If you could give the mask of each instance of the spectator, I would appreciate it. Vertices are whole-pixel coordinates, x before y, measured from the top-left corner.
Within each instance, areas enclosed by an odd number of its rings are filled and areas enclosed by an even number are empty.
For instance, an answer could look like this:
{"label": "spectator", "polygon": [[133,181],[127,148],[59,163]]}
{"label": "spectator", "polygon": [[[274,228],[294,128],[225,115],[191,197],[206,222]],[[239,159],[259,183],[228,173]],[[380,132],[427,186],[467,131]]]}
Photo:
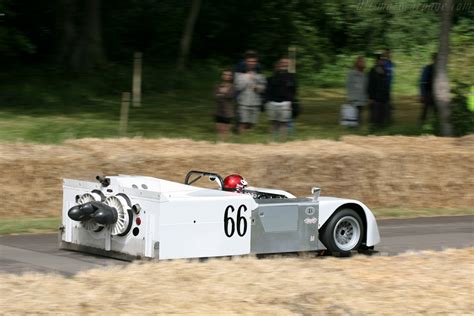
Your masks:
{"label": "spectator", "polygon": [[235,72],[235,88],[238,94],[237,97],[239,120],[239,132],[250,129],[258,122],[258,118],[262,101],[261,95],[265,90],[266,81],[264,76],[257,72],[258,61],[257,56],[254,52],[248,52],[245,57],[245,67],[239,70],[243,72]]}
{"label": "spectator", "polygon": [[422,104],[422,109],[419,120],[421,124],[425,123],[427,117],[428,111],[431,109],[435,115],[437,113],[437,109],[434,100],[433,90],[434,78],[434,72],[437,55],[435,52],[432,56],[432,62],[428,65],[423,68],[421,77],[420,82],[420,100]]}
{"label": "spectator", "polygon": [[[233,74],[235,79],[235,74],[238,73],[243,73],[247,72],[247,67],[245,59],[245,56],[252,55],[253,55],[257,56],[257,52],[253,50],[247,50],[244,54],[244,58],[242,59],[235,65]],[[232,129],[232,131],[236,134],[240,133],[239,132],[239,123],[240,123],[238,110],[238,106],[234,106],[234,112],[236,119],[234,119],[234,123]],[[261,66],[258,62],[255,67],[255,71],[260,74],[262,72],[261,70]],[[236,90],[235,96],[236,100],[238,96],[238,93]]]}
{"label": "spectator", "polygon": [[384,61],[379,54],[376,58],[376,63],[369,73],[368,84],[368,91],[370,115],[370,121],[373,127],[383,127],[387,125],[389,121],[389,83],[387,74],[384,67]]}
{"label": "spectator", "polygon": [[359,126],[362,122],[362,115],[363,109],[366,104],[367,100],[367,76],[364,71],[365,69],[365,60],[363,56],[358,56],[355,61],[353,69],[350,70],[348,74],[346,86],[347,90],[347,100],[350,105],[354,107],[357,111],[357,123]]}
{"label": "spectator", "polygon": [[289,60],[288,58],[281,58],[276,65],[274,75],[269,78],[266,92],[267,100],[266,109],[268,117],[271,123],[271,131],[275,139],[279,137],[282,141],[286,140],[288,129],[288,122],[290,122],[292,118],[292,104],[295,100],[297,89],[296,79],[294,74],[288,72]]}
{"label": "spectator", "polygon": [[[237,64],[234,69],[234,73],[243,73],[247,72],[247,69],[246,56],[258,56],[257,52],[253,50],[247,50],[244,54],[244,59],[240,60]],[[261,65],[257,62],[254,68],[255,70],[255,72],[260,73],[262,72]]]}
{"label": "spectator", "polygon": [[215,119],[216,121],[216,128],[219,140],[222,141],[226,140],[228,137],[230,132],[231,122],[234,117],[234,113],[233,104],[234,98],[233,75],[231,69],[225,69],[221,74],[221,82],[216,86],[215,91],[215,95],[217,106]]}
{"label": "spectator", "polygon": [[387,74],[388,79],[389,93],[389,102],[388,100],[389,110],[388,117],[389,123],[391,123],[393,118],[393,113],[394,109],[392,99],[391,93],[392,89],[392,85],[394,74],[394,70],[395,64],[391,61],[392,56],[391,51],[388,47],[384,51],[383,56],[382,56],[384,60],[384,68]]}
{"label": "spectator", "polygon": [[383,53],[382,57],[384,61],[383,66],[387,74],[388,80],[389,92],[391,93],[394,71],[395,64],[391,61],[392,55],[390,48],[386,48]]}

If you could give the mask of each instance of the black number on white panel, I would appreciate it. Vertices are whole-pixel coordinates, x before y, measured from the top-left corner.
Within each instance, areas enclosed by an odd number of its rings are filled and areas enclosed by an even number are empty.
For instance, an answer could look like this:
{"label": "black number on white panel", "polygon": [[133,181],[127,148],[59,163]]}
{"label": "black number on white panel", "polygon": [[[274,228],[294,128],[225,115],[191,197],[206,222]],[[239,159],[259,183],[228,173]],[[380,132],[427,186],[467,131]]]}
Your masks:
{"label": "black number on white panel", "polygon": [[237,234],[241,237],[245,236],[248,228],[248,224],[246,219],[243,213],[247,212],[247,207],[243,204],[238,207],[237,212],[236,219],[233,218],[231,214],[235,212],[235,208],[231,205],[227,206],[225,210],[224,217],[224,231],[226,236],[230,238],[234,235],[235,231],[237,231]]}

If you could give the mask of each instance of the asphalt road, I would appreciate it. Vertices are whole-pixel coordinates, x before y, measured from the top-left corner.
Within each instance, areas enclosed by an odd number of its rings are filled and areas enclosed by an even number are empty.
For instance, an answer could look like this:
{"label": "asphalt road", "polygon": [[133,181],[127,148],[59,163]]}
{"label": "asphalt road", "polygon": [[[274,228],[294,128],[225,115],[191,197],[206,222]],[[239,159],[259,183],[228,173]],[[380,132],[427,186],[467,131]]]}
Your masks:
{"label": "asphalt road", "polygon": [[[15,273],[21,273],[32,271],[49,273],[55,272],[67,275],[72,275],[80,271],[114,265],[125,265],[129,262],[58,249],[58,239],[57,234],[38,234],[36,235],[24,235],[0,236],[0,272]],[[438,217],[426,218],[382,220],[378,221],[382,242],[376,246],[377,255],[394,255],[408,251],[431,250],[442,250],[448,248],[462,248],[474,246],[474,216],[457,216],[453,217]]]}

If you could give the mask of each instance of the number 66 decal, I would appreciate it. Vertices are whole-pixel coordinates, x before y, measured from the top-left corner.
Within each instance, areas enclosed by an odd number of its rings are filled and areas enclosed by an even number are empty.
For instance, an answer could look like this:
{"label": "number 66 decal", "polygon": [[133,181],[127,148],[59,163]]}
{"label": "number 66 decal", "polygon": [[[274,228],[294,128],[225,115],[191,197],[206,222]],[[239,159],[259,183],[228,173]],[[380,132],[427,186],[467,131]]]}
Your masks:
{"label": "number 66 decal", "polygon": [[238,207],[236,219],[235,221],[231,214],[234,213],[235,209],[232,205],[227,206],[225,210],[224,217],[224,231],[227,237],[232,237],[237,229],[238,236],[243,237],[246,233],[248,224],[247,223],[247,219],[242,214],[247,211],[247,207],[243,204]]}

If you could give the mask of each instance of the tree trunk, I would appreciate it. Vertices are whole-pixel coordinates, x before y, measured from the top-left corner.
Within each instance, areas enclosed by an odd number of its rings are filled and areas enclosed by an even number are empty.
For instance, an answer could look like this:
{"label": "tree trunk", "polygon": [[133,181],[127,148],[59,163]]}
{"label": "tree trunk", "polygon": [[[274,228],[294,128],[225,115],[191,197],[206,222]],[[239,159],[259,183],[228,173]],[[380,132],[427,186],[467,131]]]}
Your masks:
{"label": "tree trunk", "polygon": [[450,91],[447,67],[449,51],[449,38],[452,21],[453,7],[453,0],[442,0],[441,27],[438,53],[435,67],[434,90],[435,102],[438,109],[438,116],[440,124],[442,136],[452,136],[452,126],[450,120],[451,109],[450,108]]}
{"label": "tree trunk", "polygon": [[102,43],[100,13],[100,6],[101,0],[85,0],[85,8],[82,20],[82,25],[80,37],[78,39],[70,60],[71,67],[76,71],[87,71],[97,66],[100,66],[104,61],[104,57]]}
{"label": "tree trunk", "polygon": [[58,0],[57,28],[60,34],[59,45],[58,43],[57,51],[56,60],[58,64],[67,64],[69,57],[72,53],[72,48],[73,48],[75,39],[77,35],[76,25],[75,21],[77,9],[76,4],[76,0]]}
{"label": "tree trunk", "polygon": [[195,23],[197,19],[200,10],[201,4],[201,0],[192,0],[192,4],[191,9],[188,16],[184,31],[181,39],[179,56],[177,66],[178,70],[181,71],[185,69],[188,56],[193,35]]}

